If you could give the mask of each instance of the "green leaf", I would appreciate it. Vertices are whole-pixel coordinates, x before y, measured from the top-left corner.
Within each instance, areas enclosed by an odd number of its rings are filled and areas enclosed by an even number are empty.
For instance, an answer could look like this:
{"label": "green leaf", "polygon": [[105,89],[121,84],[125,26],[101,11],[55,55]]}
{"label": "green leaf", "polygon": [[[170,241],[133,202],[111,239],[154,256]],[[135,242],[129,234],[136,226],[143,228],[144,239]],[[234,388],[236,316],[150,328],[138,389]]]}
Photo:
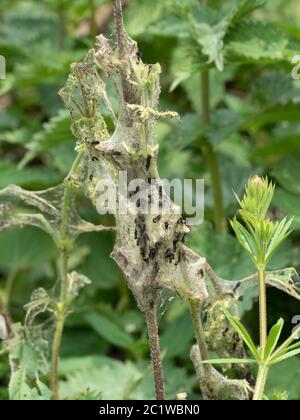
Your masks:
{"label": "green leaf", "polygon": [[186,350],[192,342],[194,335],[194,331],[192,325],[190,321],[190,317],[188,313],[184,313],[184,314],[170,323],[169,323],[167,327],[161,336],[160,342],[161,346],[161,350],[166,353],[167,358],[182,356],[186,354]]}
{"label": "green leaf", "polygon": [[[93,233],[80,237],[78,241],[82,246],[88,247],[91,250],[78,270],[92,280],[92,287],[107,290],[116,288],[118,284],[119,274],[117,266],[114,261],[110,257],[114,243],[114,238],[112,234],[104,231],[101,235]],[[99,249],[101,249],[101,253],[99,253]]]}
{"label": "green leaf", "polygon": [[241,22],[235,26],[226,39],[225,44],[225,54],[227,63],[231,62],[240,63],[238,62],[251,63],[268,63],[289,62],[292,57],[297,54],[297,45],[291,42],[285,32],[281,30],[272,23],[261,22],[248,20]]}
{"label": "green leaf", "polygon": [[223,12],[222,11],[216,24],[208,24],[207,21],[202,22],[196,21],[192,16],[190,19],[193,32],[193,36],[197,44],[201,46],[201,53],[206,56],[208,56],[208,64],[214,63],[218,70],[222,71],[224,68],[224,42],[226,46],[226,36],[232,27],[232,32],[235,32],[235,25],[244,17],[263,4],[261,1],[241,0],[232,3],[228,9]]}
{"label": "green leaf", "polygon": [[299,169],[300,161],[300,153],[296,153],[285,157],[277,163],[279,164],[274,165],[273,169],[272,174],[283,188],[290,193],[300,195],[300,173]]}
{"label": "green leaf", "polygon": [[261,357],[256,347],[249,334],[242,324],[237,319],[232,316],[228,310],[224,307],[223,310],[228,320],[232,326],[238,333],[241,337],[253,355],[257,361],[261,361]]}
{"label": "green leaf", "polygon": [[235,3],[235,7],[233,10],[231,19],[234,23],[243,18],[251,13],[255,10],[264,6],[267,0],[236,0]]}
{"label": "green leaf", "polygon": [[277,188],[274,198],[274,205],[284,212],[284,213],[290,217],[294,217],[293,227],[298,230],[300,229],[300,195],[296,195],[288,192],[280,188]]}
{"label": "green leaf", "polygon": [[285,218],[279,222],[274,223],[274,230],[272,233],[272,237],[268,245],[267,251],[266,254],[266,262],[268,262],[276,250],[292,232],[291,226],[293,222],[293,218],[289,220],[286,219],[288,218]]}
{"label": "green leaf", "polygon": [[299,354],[300,354],[300,349],[298,348],[288,352],[274,359],[271,359],[270,365],[272,366],[273,365],[281,362],[285,360],[295,356]]}
{"label": "green leaf", "polygon": [[164,6],[163,2],[142,2],[138,0],[133,0],[131,6],[126,10],[125,8],[125,19],[126,29],[130,36],[135,37],[144,34],[147,29],[150,25],[158,20],[161,16]]}
{"label": "green leaf", "polygon": [[262,76],[257,80],[256,80],[253,86],[252,91],[254,99],[260,103],[258,104],[268,107],[281,104],[282,105],[286,105],[289,103],[293,103],[297,104],[300,100],[300,89],[299,84],[290,77],[290,75],[282,71],[274,70],[263,73]]}
{"label": "green leaf", "polygon": [[299,382],[300,368],[300,357],[293,357],[295,358],[290,358],[278,364],[272,366],[270,369],[266,386],[266,394],[271,395],[278,390],[288,390],[289,398],[293,400],[299,400],[300,398]]}
{"label": "green leaf", "polygon": [[72,399],[72,396],[77,396],[88,391],[94,393],[101,394],[102,399],[130,399],[137,386],[139,385],[145,374],[134,364],[130,362],[125,363],[115,360],[107,358],[108,362],[102,363],[101,358],[93,369],[79,370],[73,373],[67,374],[66,380],[61,383],[61,393],[63,398]]}
{"label": "green leaf", "polygon": [[129,348],[133,345],[134,341],[132,337],[124,331],[116,324],[109,319],[97,313],[93,312],[85,315],[84,317],[87,322],[96,332],[110,343],[118,347],[125,348]]}
{"label": "green leaf", "polygon": [[211,359],[202,361],[201,363],[206,364],[239,364],[243,365],[246,364],[257,364],[258,362],[257,360],[253,359],[247,359],[229,358],[227,359]]}
{"label": "green leaf", "polygon": [[52,394],[48,387],[39,379],[39,371],[43,371],[44,367],[39,364],[39,358],[36,351],[35,353],[30,346],[26,344],[23,338],[13,344],[15,345],[10,350],[10,360],[14,369],[11,376],[9,386],[9,395],[11,400],[50,400]]}
{"label": "green leaf", "polygon": [[21,230],[17,228],[11,229],[6,231],[0,232],[0,264],[8,269],[16,270],[42,266],[51,260],[56,254],[55,248],[53,243],[47,234],[35,228],[27,227]]}
{"label": "green leaf", "polygon": [[222,71],[224,68],[223,49],[223,40],[225,36],[226,32],[226,24],[222,22],[214,26],[212,26],[206,23],[198,23],[194,22],[194,35],[196,42],[200,45],[202,54],[208,57],[207,65],[208,64],[214,63],[219,71]]}
{"label": "green leaf", "polygon": [[3,160],[0,163],[0,171],[1,175],[0,184],[0,189],[5,187],[11,184],[17,184],[23,187],[28,187],[38,189],[45,187],[49,187],[55,183],[57,183],[61,180],[61,176],[57,172],[52,170],[47,167],[33,167],[21,169],[14,164],[8,161]]}
{"label": "green leaf", "polygon": [[204,133],[211,144],[215,147],[225,140],[229,138],[233,134],[238,131],[238,129],[241,123],[241,118],[239,114],[231,111],[227,109],[218,109],[212,112],[210,124],[205,128]]}
{"label": "green leaf", "polygon": [[73,139],[73,136],[70,129],[70,117],[68,112],[64,110],[59,110],[58,115],[50,119],[49,122],[45,123],[42,131],[35,134],[32,140],[26,144],[28,151],[21,162],[20,167],[24,166],[38,155],[43,152],[45,152],[51,148],[64,143]]}
{"label": "green leaf", "polygon": [[192,114],[188,113],[183,115],[180,122],[175,125],[173,130],[171,134],[167,138],[170,143],[171,141],[171,148],[175,144],[182,149],[184,149],[194,144],[198,140],[200,136],[202,131],[201,122],[197,114]]}
{"label": "green leaf", "polygon": [[37,393],[35,389],[31,389],[27,383],[26,382],[26,372],[24,368],[25,367],[22,367],[16,371],[12,376],[10,382],[9,388],[10,400],[16,401],[21,400],[35,400],[37,395]]}
{"label": "green leaf", "polygon": [[281,318],[272,328],[269,334],[264,353],[264,360],[267,360],[271,354],[272,354],[276,347],[280,338],[281,334],[284,324],[284,320]]}
{"label": "green leaf", "polygon": [[[94,393],[101,394],[102,399],[114,400],[116,399],[146,400],[155,398],[154,391],[152,370],[147,360],[137,364],[129,361],[124,362],[104,356],[87,356],[85,357],[66,359],[62,359],[60,365],[60,372],[66,379],[60,383],[62,398],[68,399],[89,391]],[[166,382],[166,398],[171,399],[176,398],[176,393],[184,391],[190,393],[194,384],[193,378],[188,376],[185,369],[179,368],[172,363],[166,362],[164,365],[165,374],[168,379]]]}
{"label": "green leaf", "polygon": [[293,350],[298,349],[300,348],[300,347],[300,341],[296,343],[292,345],[291,345],[286,349],[288,353],[289,352]]}
{"label": "green leaf", "polygon": [[255,240],[248,231],[242,224],[238,222],[236,218],[235,218],[231,221],[230,222],[232,227],[235,233],[237,238],[242,246],[247,252],[251,258],[254,263],[256,263],[257,257],[257,251],[258,251]]}

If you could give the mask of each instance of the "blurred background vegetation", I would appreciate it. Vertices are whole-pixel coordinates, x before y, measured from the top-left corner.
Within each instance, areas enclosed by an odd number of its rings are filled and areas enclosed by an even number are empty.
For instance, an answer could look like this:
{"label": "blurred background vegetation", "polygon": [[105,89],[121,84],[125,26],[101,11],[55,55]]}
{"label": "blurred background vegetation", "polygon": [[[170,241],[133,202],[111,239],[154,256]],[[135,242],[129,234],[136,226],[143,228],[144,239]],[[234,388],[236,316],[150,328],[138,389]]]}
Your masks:
{"label": "blurred background vegetation", "polygon": [[[191,37],[190,29],[180,9],[192,0],[127,0],[125,4],[125,22],[130,36],[138,41],[143,60],[148,63],[160,62],[163,70],[161,108],[180,112],[182,123],[159,123],[157,133],[160,150],[159,166],[162,178],[204,178],[206,187],[205,223],[193,229],[190,244],[206,258],[221,278],[235,280],[254,272],[254,268],[225,222],[233,215],[237,207],[233,192],[240,194],[249,176],[255,174],[266,174],[278,184],[273,210],[274,215],[295,215],[294,233],[272,260],[272,268],[295,267],[300,270],[299,248],[300,240],[300,82],[291,78],[293,65],[283,58],[285,50],[300,52],[300,8],[297,0],[272,0],[251,14],[251,28],[243,32],[243,24],[225,42],[230,63],[222,72],[213,66],[210,70],[211,104],[211,117],[209,125],[202,122],[201,62],[197,44]],[[66,81],[71,63],[82,59],[93,44],[95,35],[101,32],[109,36],[112,32],[112,10],[110,1],[98,0],[2,0],[0,6],[0,52],[7,60],[7,78],[0,81],[0,189],[13,183],[33,191],[58,185],[66,175],[75,156],[75,142],[70,130],[70,119],[57,93]],[[68,320],[64,336],[60,372],[62,380],[62,396],[76,395],[87,388],[101,392],[103,398],[154,398],[145,325],[120,272],[109,256],[114,243],[114,235],[110,233],[82,235],[72,258],[72,265],[91,279],[93,284],[83,291],[76,305],[76,311]],[[37,287],[52,288],[56,280],[55,247],[47,235],[33,228],[7,230],[0,233],[0,293],[8,305],[14,321],[23,321],[24,307]],[[176,392],[184,391],[194,398],[200,398],[189,354],[193,338],[192,325],[184,303],[171,295],[161,300],[160,317],[161,339],[167,382],[167,398],[175,398]],[[288,390],[290,399],[300,399],[300,359],[295,358],[272,369],[267,389],[270,396],[277,390]],[[275,290],[268,290],[270,320],[271,325],[281,316],[286,320],[286,335],[290,332],[293,315],[300,315],[299,302]],[[258,340],[257,302],[249,295],[242,305],[244,321]],[[6,399],[9,370],[7,356],[2,354],[0,358],[0,399]],[[79,209],[85,218],[106,224],[112,223],[111,217],[99,217],[83,198]],[[209,0],[209,5],[216,11],[231,4],[229,0]],[[216,216],[214,203],[217,188],[224,212]],[[207,140],[205,146],[200,142],[204,133]],[[194,19],[205,20],[201,12]],[[218,170],[220,183],[214,177]]]}

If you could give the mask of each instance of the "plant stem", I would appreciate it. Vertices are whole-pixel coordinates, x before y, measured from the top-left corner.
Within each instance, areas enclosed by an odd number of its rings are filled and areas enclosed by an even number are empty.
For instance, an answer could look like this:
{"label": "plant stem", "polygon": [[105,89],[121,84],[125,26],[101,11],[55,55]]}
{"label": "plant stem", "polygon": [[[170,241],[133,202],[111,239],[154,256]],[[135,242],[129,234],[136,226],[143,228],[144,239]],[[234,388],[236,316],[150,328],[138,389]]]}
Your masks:
{"label": "plant stem", "polygon": [[154,307],[150,307],[145,311],[145,315],[148,331],[149,340],[151,352],[152,367],[156,393],[156,400],[165,400],[164,379],[162,366],[160,353],[159,334],[157,320],[157,315],[156,304]]}
{"label": "plant stem", "polygon": [[12,291],[17,273],[17,270],[13,269],[10,273],[7,279],[5,286],[5,303],[8,308],[9,306],[10,300]]}
{"label": "plant stem", "polygon": [[54,400],[59,400],[58,368],[58,363],[61,346],[64,327],[66,299],[67,287],[68,265],[68,254],[66,250],[61,252],[60,261],[60,276],[61,284],[60,297],[59,301],[56,306],[56,320],[55,333],[52,347],[51,368],[50,382]]}
{"label": "plant stem", "polygon": [[65,180],[65,185],[62,210],[61,211],[61,226],[60,239],[61,243],[60,254],[60,265],[59,269],[60,285],[60,296],[59,301],[56,306],[56,322],[54,338],[52,348],[51,365],[50,382],[54,400],[59,400],[58,368],[59,355],[61,347],[65,316],[67,309],[67,297],[68,275],[68,260],[69,254],[72,244],[72,240],[68,238],[68,222],[69,210],[71,202],[72,188],[71,184],[73,175],[75,177],[80,165],[81,160],[85,150],[81,150],[78,154],[66,179]]}
{"label": "plant stem", "polygon": [[[198,300],[192,300],[189,302],[189,306],[192,319],[195,333],[195,335],[200,354],[201,360],[208,360],[209,356],[205,338],[204,330],[203,327],[200,314],[200,304]],[[204,368],[204,369],[206,377],[210,376],[210,365],[205,363]]]}
{"label": "plant stem", "polygon": [[60,51],[64,51],[65,50],[65,46],[66,28],[66,21],[65,10],[64,6],[60,6],[58,10],[59,28],[59,47]]}
{"label": "plant stem", "polygon": [[202,104],[202,120],[204,125],[208,125],[210,122],[210,79],[209,70],[204,70],[201,74],[201,84]]}
{"label": "plant stem", "polygon": [[60,400],[59,394],[58,373],[58,364],[59,356],[62,340],[63,331],[64,327],[64,317],[59,317],[56,321],[56,327],[55,334],[53,342],[52,351],[51,365],[51,369],[50,384],[53,396],[53,400]]}
{"label": "plant stem", "polygon": [[95,0],[89,0],[90,13],[91,23],[91,33],[92,41],[94,44],[97,34],[97,30],[96,15],[96,11]]}
{"label": "plant stem", "polygon": [[[212,146],[206,139],[201,139],[201,146],[204,154],[207,161],[208,167],[211,177],[213,194],[214,198],[214,220],[216,228],[217,233],[222,233],[226,231],[226,219],[223,201],[223,196],[221,178],[218,162],[217,155]],[[202,100],[202,117],[203,127],[207,126],[210,122],[210,85],[209,70],[204,70],[201,74]]]}
{"label": "plant stem", "polygon": [[260,334],[260,344],[261,350],[264,350],[267,340],[267,301],[266,294],[265,271],[265,267],[259,267],[258,271],[259,281],[259,312]]}
{"label": "plant stem", "polygon": [[260,366],[256,383],[253,399],[254,401],[258,401],[263,400],[264,392],[265,387],[269,370],[269,367],[265,365],[260,365]]}

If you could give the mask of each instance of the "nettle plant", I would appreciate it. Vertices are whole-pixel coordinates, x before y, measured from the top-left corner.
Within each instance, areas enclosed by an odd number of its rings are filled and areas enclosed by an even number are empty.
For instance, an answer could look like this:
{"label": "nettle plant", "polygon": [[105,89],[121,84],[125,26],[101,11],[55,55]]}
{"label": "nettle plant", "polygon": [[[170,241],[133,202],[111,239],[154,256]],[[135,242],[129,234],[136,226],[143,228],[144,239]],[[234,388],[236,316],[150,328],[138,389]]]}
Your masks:
{"label": "nettle plant", "polygon": [[[57,248],[59,274],[57,283],[51,292],[39,288],[26,307],[27,312],[24,324],[13,326],[4,305],[0,306],[0,338],[6,342],[11,368],[10,399],[59,399],[58,364],[65,320],[74,308],[73,304],[81,288],[89,284],[89,279],[73,270],[71,260],[77,237],[82,233],[107,230],[113,227],[96,226],[81,219],[76,209],[76,196],[85,193],[97,208],[99,196],[98,185],[101,180],[108,179],[118,192],[121,188],[119,171],[127,172],[127,184],[136,179],[144,180],[142,187],[129,195],[129,206],[133,211],[116,214],[116,242],[112,256],[123,272],[147,324],[156,396],[159,401],[165,399],[165,384],[160,349],[157,316],[157,305],[164,290],[172,290],[188,305],[195,332],[196,344],[192,347],[191,354],[203,400],[262,400],[269,367],[300,352],[299,337],[297,331],[279,347],[278,343],[283,326],[281,319],[267,335],[266,284],[271,285],[299,299],[299,289],[295,283],[296,272],[292,269],[268,272],[267,265],[275,250],[290,233],[291,221],[275,222],[269,219],[268,213],[275,187],[265,179],[257,177],[250,179],[243,198],[239,201],[241,209],[231,224],[238,238],[257,267],[257,274],[237,282],[221,280],[203,257],[184,245],[185,238],[191,230],[178,208],[166,194],[157,169],[158,146],[155,141],[154,130],[157,121],[167,118],[178,118],[177,113],[158,111],[160,65],[145,65],[141,59],[137,45],[126,33],[123,22],[121,0],[114,0],[113,5],[116,24],[116,44],[99,35],[95,46],[81,63],[73,64],[67,84],[60,94],[71,116],[73,133],[77,141],[77,158],[62,185],[45,191],[31,192],[11,185],[0,192],[1,230],[13,226],[34,225],[46,231],[53,239]],[[257,347],[239,320],[238,303],[248,286],[259,283],[261,344]],[[235,379],[228,378],[225,372],[215,369],[214,364],[224,364],[228,367],[237,366]],[[118,113],[113,109],[107,87],[113,85],[119,104]],[[144,211],[152,202],[159,203],[157,214]],[[253,379],[252,364],[259,365],[257,380]],[[166,215],[162,210],[166,203],[169,210]],[[210,359],[211,352],[218,355],[216,359]],[[53,341],[48,355],[50,336]],[[82,398],[97,396],[85,394]],[[106,123],[109,114],[110,126]]]}

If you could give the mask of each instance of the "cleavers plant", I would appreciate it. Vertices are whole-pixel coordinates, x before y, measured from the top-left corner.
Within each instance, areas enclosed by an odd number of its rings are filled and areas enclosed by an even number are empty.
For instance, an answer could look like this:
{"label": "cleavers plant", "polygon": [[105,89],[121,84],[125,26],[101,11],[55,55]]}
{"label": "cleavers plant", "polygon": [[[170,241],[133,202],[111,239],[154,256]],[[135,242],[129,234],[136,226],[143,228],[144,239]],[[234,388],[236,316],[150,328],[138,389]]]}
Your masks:
{"label": "cleavers plant", "polygon": [[284,325],[282,318],[273,326],[268,334],[267,314],[266,273],[267,265],[275,251],[290,234],[293,220],[284,219],[280,221],[274,221],[270,219],[268,214],[274,193],[275,187],[268,179],[256,176],[250,179],[241,200],[237,197],[240,207],[237,216],[230,222],[240,243],[247,252],[257,268],[257,277],[259,285],[259,314],[260,336],[260,346],[256,347],[249,334],[240,322],[223,306],[223,309],[227,319],[243,340],[254,359],[240,359],[214,360],[214,363],[257,363],[259,367],[254,393],[253,400],[262,400],[270,366],[277,364],[300,353],[300,329],[296,329],[283,344],[277,347]]}

